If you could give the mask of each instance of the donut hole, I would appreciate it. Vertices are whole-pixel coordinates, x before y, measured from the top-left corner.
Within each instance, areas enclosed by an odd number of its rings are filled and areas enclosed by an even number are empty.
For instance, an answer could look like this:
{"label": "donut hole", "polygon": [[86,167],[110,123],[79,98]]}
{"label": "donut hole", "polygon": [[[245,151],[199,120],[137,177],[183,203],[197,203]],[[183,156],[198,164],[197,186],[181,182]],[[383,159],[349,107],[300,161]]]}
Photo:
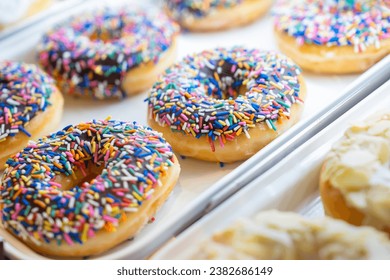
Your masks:
{"label": "donut hole", "polygon": [[240,67],[235,64],[230,63],[225,60],[220,60],[218,61],[209,61],[205,62],[205,66],[200,69],[200,82],[204,85],[205,93],[209,96],[218,99],[235,99],[241,95],[245,95],[248,91],[247,82],[247,78],[241,75],[241,73],[245,73],[247,71],[240,71]]}
{"label": "donut hole", "polygon": [[68,191],[73,189],[77,187],[81,187],[87,184],[91,184],[92,181],[102,173],[105,166],[102,164],[100,165],[91,163],[80,167],[75,167],[73,175],[66,176],[62,174],[56,176],[53,181],[58,183],[62,186],[58,188],[64,191]]}
{"label": "donut hole", "polygon": [[[122,29],[118,27],[117,29],[108,29],[96,28],[96,30],[88,36],[90,40],[95,41],[102,41],[105,43],[106,43],[118,40],[122,38],[123,31]],[[126,33],[126,37],[129,37],[128,33],[127,35]]]}
{"label": "donut hole", "polygon": [[135,36],[130,35],[133,34],[132,30],[136,28],[135,24],[123,15],[120,16],[111,16],[97,22],[87,21],[81,29],[81,33],[86,36],[92,41],[102,41],[103,43],[107,43],[123,39],[130,40]]}

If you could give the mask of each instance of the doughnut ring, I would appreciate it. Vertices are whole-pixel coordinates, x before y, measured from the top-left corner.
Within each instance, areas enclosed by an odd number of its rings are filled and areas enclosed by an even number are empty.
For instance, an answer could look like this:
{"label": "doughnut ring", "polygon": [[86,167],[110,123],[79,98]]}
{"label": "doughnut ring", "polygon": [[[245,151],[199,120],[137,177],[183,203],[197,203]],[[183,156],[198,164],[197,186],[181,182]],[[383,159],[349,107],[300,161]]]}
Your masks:
{"label": "doughnut ring", "polygon": [[275,6],[275,32],[278,45],[281,51],[292,59],[305,70],[321,73],[342,74],[363,72],[385,56],[390,53],[390,7],[387,0],[369,1],[358,0],[354,1],[341,1],[333,0],[323,1],[301,0],[296,1],[280,0]]}
{"label": "doughnut ring", "polygon": [[47,33],[39,46],[39,60],[44,69],[56,79],[58,84],[65,94],[84,96],[91,96],[97,99],[121,98],[139,93],[151,87],[160,73],[174,61],[176,50],[176,36],[179,30],[177,25],[171,21],[163,14],[148,14],[141,12],[106,9],[73,20],[65,26],[62,25]]}
{"label": "doughnut ring", "polygon": [[10,158],[7,162],[0,189],[0,200],[1,220],[6,229],[39,253],[57,257],[80,257],[99,254],[134,236],[147,223],[168,197],[178,178],[180,167],[168,143],[156,132],[136,124],[118,121],[107,120],[105,121],[94,121],[66,127],[62,130],[29,144],[26,148]]}
{"label": "doughnut ring", "polygon": [[15,153],[23,148],[29,140],[41,137],[49,133],[57,127],[61,119],[63,107],[63,97],[55,85],[53,80],[35,65],[6,61],[0,63],[0,169],[3,169],[5,162],[10,155]]}
{"label": "doughnut ring", "polygon": [[263,15],[268,11],[274,0],[207,0],[203,1],[191,0],[165,0],[164,3],[165,11],[183,27],[192,31],[214,31],[232,28],[249,24]]}
{"label": "doughnut ring", "polygon": [[148,100],[149,106],[148,124],[154,129],[161,132],[177,153],[186,156],[208,161],[225,162],[232,162],[247,159],[298,121],[303,109],[302,103],[306,92],[304,82],[299,68],[288,58],[280,54],[252,49],[248,50],[240,47],[229,49],[219,49],[204,51],[200,54],[190,55],[166,70],[165,74],[161,75],[150,92]]}

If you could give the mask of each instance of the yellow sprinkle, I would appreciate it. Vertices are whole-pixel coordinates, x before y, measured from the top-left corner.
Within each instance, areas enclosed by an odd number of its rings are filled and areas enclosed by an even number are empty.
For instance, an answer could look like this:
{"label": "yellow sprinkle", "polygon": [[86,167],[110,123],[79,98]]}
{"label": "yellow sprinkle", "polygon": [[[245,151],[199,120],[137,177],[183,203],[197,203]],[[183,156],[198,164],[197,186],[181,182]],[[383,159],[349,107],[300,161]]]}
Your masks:
{"label": "yellow sprinkle", "polygon": [[215,80],[220,81],[219,75],[216,73],[218,72],[214,72],[214,76]]}
{"label": "yellow sprinkle", "polygon": [[151,160],[150,158],[150,163],[153,164],[157,156],[157,155],[155,152],[152,156]]}
{"label": "yellow sprinkle", "polygon": [[83,230],[81,236],[81,238],[82,242],[86,242],[87,240],[87,235],[89,228],[89,224],[84,224]]}
{"label": "yellow sprinkle", "polygon": [[83,152],[79,150],[77,150],[77,153],[81,156],[79,157],[84,158],[85,156]]}
{"label": "yellow sprinkle", "polygon": [[196,134],[192,128],[193,127],[189,127],[191,133],[195,138],[196,136]]}
{"label": "yellow sprinkle", "polygon": [[22,175],[21,178],[24,180],[22,181],[28,182],[31,178],[31,176],[26,177],[26,176]]}
{"label": "yellow sprinkle", "polygon": [[40,240],[41,240],[40,236],[38,232],[34,232],[33,234],[35,239]]}
{"label": "yellow sprinkle", "polygon": [[132,194],[138,201],[143,201],[143,198],[137,194],[137,193],[133,191]]}
{"label": "yellow sprinkle", "polygon": [[279,85],[272,81],[270,81],[270,84],[275,87],[279,89],[280,90],[284,89]]}
{"label": "yellow sprinkle", "polygon": [[91,145],[92,143],[92,148],[91,146],[92,150],[92,153],[95,153],[96,145],[95,141],[92,141]]}

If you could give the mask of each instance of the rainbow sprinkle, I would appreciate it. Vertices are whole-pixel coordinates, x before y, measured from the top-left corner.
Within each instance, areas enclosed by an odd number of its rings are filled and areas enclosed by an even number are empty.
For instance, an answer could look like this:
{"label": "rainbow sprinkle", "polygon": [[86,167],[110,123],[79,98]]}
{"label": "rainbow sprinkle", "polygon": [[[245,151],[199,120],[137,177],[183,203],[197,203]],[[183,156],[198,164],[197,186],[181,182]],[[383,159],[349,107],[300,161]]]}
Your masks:
{"label": "rainbow sprinkle", "polygon": [[194,0],[164,0],[164,4],[166,8],[170,11],[174,19],[180,21],[189,17],[199,18],[208,16],[214,12],[218,9],[231,8],[238,5],[247,0],[210,0],[206,1]]}
{"label": "rainbow sprinkle", "polygon": [[[8,160],[0,188],[0,199],[1,219],[4,225],[16,235],[24,239],[28,238],[35,243],[56,241],[59,245],[64,242],[70,245],[74,243],[83,243],[100,230],[114,231],[121,221],[127,218],[126,213],[136,212],[145,200],[150,199],[156,187],[161,187],[160,179],[171,165],[174,159],[171,148],[158,133],[134,123],[108,120],[104,121],[94,121],[66,127],[60,131],[36,142],[31,142],[25,149]],[[85,182],[66,191],[58,181],[58,176],[70,176],[75,177],[80,173],[83,179],[90,167],[100,167],[104,170],[90,182]]]}
{"label": "rainbow sprinkle", "polygon": [[281,118],[289,118],[292,104],[303,101],[299,99],[300,85],[298,80],[301,70],[289,59],[283,55],[271,52],[263,52],[254,49],[250,50],[238,47],[230,49],[220,48],[185,57],[184,59],[166,70],[165,74],[156,82],[147,100],[154,119],[158,123],[162,126],[169,126],[172,131],[185,133],[196,138],[205,137],[214,151],[214,141],[217,141],[223,148],[225,141],[231,141],[243,133],[250,139],[248,131],[259,123],[265,122],[270,129],[276,130],[276,121]]}
{"label": "rainbow sprinkle", "polygon": [[54,81],[44,72],[34,65],[6,61],[0,63],[0,143],[4,141],[9,137],[14,137],[20,132],[25,133],[28,137],[32,137],[26,129],[29,123],[39,112],[43,112],[50,104],[49,100],[51,95],[55,90]]}
{"label": "rainbow sprinkle", "polygon": [[323,1],[305,0],[292,1],[286,0],[280,0],[274,8],[275,22],[275,28],[280,31],[285,32],[294,37],[299,45],[310,44],[329,46],[353,46],[356,52],[363,52],[370,46],[375,46],[375,48],[380,48],[380,41],[390,39],[390,4],[389,0],[362,0],[358,1],[332,0]]}
{"label": "rainbow sprinkle", "polygon": [[66,25],[59,26],[45,35],[39,47],[39,60],[41,64],[59,83],[69,94],[82,95],[89,95],[97,99],[116,98],[122,98],[126,96],[126,92],[122,89],[121,84],[126,73],[137,66],[151,62],[157,63],[164,52],[171,46],[173,38],[179,31],[178,26],[162,14],[148,14],[141,12],[128,11],[124,9],[119,10],[106,9],[72,20]]}

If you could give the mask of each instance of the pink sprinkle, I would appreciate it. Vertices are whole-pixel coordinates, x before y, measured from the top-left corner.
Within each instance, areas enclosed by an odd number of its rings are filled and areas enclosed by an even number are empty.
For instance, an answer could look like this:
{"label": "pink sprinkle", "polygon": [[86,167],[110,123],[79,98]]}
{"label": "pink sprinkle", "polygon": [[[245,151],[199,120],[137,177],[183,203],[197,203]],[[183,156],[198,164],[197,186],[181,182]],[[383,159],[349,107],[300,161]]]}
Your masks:
{"label": "pink sprinkle", "polygon": [[68,157],[68,159],[70,162],[74,162],[75,161],[72,154],[69,152],[65,152],[65,153]]}
{"label": "pink sprinkle", "polygon": [[88,207],[90,216],[93,216],[94,215],[94,211],[92,205],[88,205],[90,206]]}
{"label": "pink sprinkle", "polygon": [[106,222],[117,223],[118,221],[118,220],[114,218],[107,215],[103,215],[103,220],[108,221]]}
{"label": "pink sprinkle", "polygon": [[104,158],[104,161],[107,162],[109,158],[110,154],[109,150],[108,149]]}
{"label": "pink sprinkle", "polygon": [[69,245],[73,245],[73,242],[69,235],[66,233],[63,234],[65,240],[68,244]]}
{"label": "pink sprinkle", "polygon": [[53,181],[49,181],[49,184],[54,186],[61,187],[61,184],[58,183]]}
{"label": "pink sprinkle", "polygon": [[91,237],[89,238],[94,237],[95,234],[93,230],[90,228],[88,231],[88,237]]}
{"label": "pink sprinkle", "polygon": [[222,138],[220,135],[219,138],[220,145],[223,149],[224,146],[224,142],[223,144]]}
{"label": "pink sprinkle", "polygon": [[156,183],[156,179],[149,173],[148,172],[148,177],[153,181],[151,182]]}
{"label": "pink sprinkle", "polygon": [[23,208],[24,207],[19,204],[21,203],[16,203],[15,207],[15,211],[12,215],[12,217],[11,215],[12,220],[16,220],[18,215]]}

